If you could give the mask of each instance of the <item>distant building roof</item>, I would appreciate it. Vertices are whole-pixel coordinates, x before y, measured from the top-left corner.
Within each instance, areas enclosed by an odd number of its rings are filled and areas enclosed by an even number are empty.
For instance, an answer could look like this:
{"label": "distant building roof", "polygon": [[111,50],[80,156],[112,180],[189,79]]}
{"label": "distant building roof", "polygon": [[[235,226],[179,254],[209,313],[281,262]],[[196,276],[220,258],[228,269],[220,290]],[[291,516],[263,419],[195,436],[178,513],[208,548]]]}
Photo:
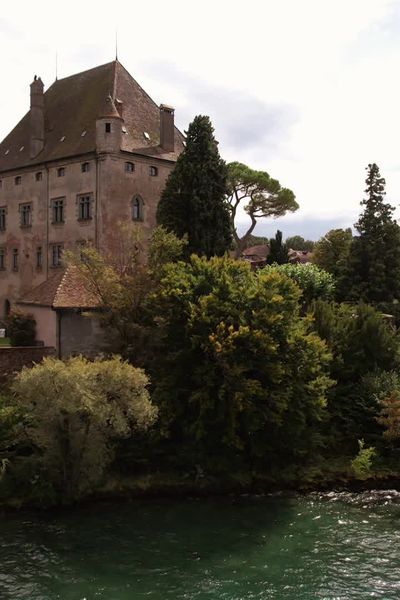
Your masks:
{"label": "distant building roof", "polygon": [[312,252],[307,250],[302,251],[298,250],[289,249],[288,253],[289,255],[289,262],[294,263],[306,264],[312,261]]}
{"label": "distant building roof", "polygon": [[265,244],[261,244],[259,245],[253,246],[243,250],[242,255],[243,257],[248,259],[252,257],[257,257],[261,259],[266,259],[269,254],[270,250],[269,246]]}
{"label": "distant building roof", "polygon": [[[117,60],[104,65],[55,81],[44,94],[45,137],[43,150],[34,158],[30,158],[30,110],[21,120],[6,138],[0,143],[0,172],[53,160],[57,160],[96,151],[96,120],[104,111],[106,99],[110,96],[113,100],[108,108],[110,116],[119,116],[115,104],[120,107],[124,121],[124,129],[121,150],[171,160],[175,160],[183,149],[184,136],[175,126],[175,152],[168,152],[160,146],[160,108],[139,85]],[[29,97],[27,85],[27,102]]]}
{"label": "distant building roof", "polygon": [[88,290],[88,286],[84,279],[80,274],[76,267],[71,266],[54,275],[38,286],[26,293],[17,303],[42,306],[47,306],[56,309],[71,309],[76,308],[89,309],[98,307],[100,304],[100,300],[95,294]]}

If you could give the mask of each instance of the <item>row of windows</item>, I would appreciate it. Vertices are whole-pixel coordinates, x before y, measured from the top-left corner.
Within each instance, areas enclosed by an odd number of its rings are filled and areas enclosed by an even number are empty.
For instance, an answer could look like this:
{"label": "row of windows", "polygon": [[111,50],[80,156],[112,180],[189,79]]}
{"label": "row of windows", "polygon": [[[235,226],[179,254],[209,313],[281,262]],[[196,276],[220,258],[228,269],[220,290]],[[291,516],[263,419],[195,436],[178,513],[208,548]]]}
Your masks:
{"label": "row of windows", "polygon": [[[131,162],[125,162],[125,171],[131,173],[135,171],[135,163]],[[81,172],[85,173],[90,171],[90,162],[85,162],[81,164]],[[149,166],[149,176],[158,176],[158,168],[155,166]],[[66,172],[66,167],[58,167],[57,170],[57,177],[64,177]],[[43,171],[39,171],[35,173],[35,181],[42,181],[43,177]],[[14,178],[14,185],[22,185],[22,176],[19,175]],[[2,181],[0,178],[0,189],[2,186]]]}
{"label": "row of windows", "polygon": [[[63,244],[49,244],[50,260],[51,267],[59,267],[62,263]],[[11,268],[14,272],[19,270],[19,248],[13,248],[11,252]],[[43,266],[43,249],[41,245],[36,248],[36,269],[41,270]],[[0,271],[7,268],[6,252],[5,248],[0,247]]]}
{"label": "row of windows", "polygon": [[[91,194],[77,196],[78,214],[78,221],[86,221],[92,219],[92,203],[93,199]],[[51,199],[52,223],[60,224],[64,223],[65,215],[66,197]],[[33,203],[31,202],[19,204],[20,222],[20,226],[23,228],[27,228],[32,226]],[[0,231],[5,231],[7,224],[7,207],[0,207]]]}
{"label": "row of windows", "polygon": [[[78,214],[78,221],[88,221],[92,219],[93,208],[93,198],[91,194],[77,196]],[[66,197],[56,198],[51,200],[52,224],[62,224],[65,222],[66,202]],[[32,226],[33,203],[23,203],[19,205],[20,223],[20,228],[28,228]],[[134,221],[142,221],[144,218],[144,202],[140,196],[135,196],[131,202],[131,219]],[[5,231],[7,226],[7,207],[0,207],[0,231]]]}

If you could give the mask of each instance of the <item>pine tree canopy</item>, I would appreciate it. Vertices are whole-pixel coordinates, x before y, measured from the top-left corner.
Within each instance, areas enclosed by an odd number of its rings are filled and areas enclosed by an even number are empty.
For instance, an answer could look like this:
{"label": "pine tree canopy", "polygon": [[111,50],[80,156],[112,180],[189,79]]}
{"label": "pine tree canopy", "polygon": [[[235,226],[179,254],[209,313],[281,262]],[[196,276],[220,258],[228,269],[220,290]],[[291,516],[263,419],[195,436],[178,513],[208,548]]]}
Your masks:
{"label": "pine tree canopy", "polygon": [[188,241],[186,252],[188,256],[193,253],[206,256],[223,255],[230,247],[232,240],[229,214],[225,201],[227,189],[227,170],[226,165],[219,155],[218,144],[213,135],[214,130],[208,116],[196,116],[187,131],[186,148],[179,157],[175,167],[168,179],[157,210],[157,222],[181,238],[186,236]]}

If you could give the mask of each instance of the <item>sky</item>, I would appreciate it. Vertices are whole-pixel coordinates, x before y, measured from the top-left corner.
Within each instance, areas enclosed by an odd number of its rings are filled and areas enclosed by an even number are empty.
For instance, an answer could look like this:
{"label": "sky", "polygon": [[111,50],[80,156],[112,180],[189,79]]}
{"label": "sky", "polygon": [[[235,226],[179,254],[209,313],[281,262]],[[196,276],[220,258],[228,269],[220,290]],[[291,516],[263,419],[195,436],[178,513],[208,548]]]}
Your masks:
{"label": "sky", "polygon": [[[301,209],[278,220],[260,220],[255,233],[272,237],[278,227],[285,237],[297,234],[316,240],[331,228],[352,226],[359,214],[368,163],[376,162],[386,180],[387,201],[400,208],[400,0],[201,0],[154,0],[146,2],[120,0],[116,3],[71,0],[67,3],[19,0],[3,0],[0,18],[1,84],[0,89],[0,139],[4,138],[29,108],[29,85],[36,73],[48,88],[56,78],[56,54],[58,79],[114,60],[116,31],[118,39],[118,59],[154,100],[175,106],[176,125],[183,131],[196,114],[206,114],[211,117],[222,157],[227,161],[237,160],[257,169],[264,170],[294,192]],[[246,215],[241,215],[241,228],[246,227]]]}

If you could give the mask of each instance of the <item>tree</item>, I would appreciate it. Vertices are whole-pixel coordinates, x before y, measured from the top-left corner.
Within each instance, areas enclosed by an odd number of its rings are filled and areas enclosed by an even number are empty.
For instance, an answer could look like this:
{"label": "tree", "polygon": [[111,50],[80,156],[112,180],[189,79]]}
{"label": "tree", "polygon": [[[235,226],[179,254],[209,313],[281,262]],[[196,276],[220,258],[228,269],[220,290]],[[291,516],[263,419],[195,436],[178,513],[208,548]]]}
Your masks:
{"label": "tree", "polygon": [[352,242],[349,258],[349,288],[348,299],[361,300],[372,303],[386,302],[400,299],[400,229],[393,217],[394,207],[384,202],[385,188],[385,179],[380,176],[379,167],[375,164],[369,164],[367,169],[368,173],[366,181],[366,197],[361,203],[364,210],[355,226],[359,234]]}
{"label": "tree", "polygon": [[152,399],[160,407],[160,424],[175,445],[185,456],[212,468],[231,469],[235,461],[263,464],[264,468],[306,453],[313,441],[314,426],[323,415],[326,389],[329,383],[325,370],[329,359],[325,346],[318,337],[307,332],[307,321],[300,318],[298,302],[300,291],[288,277],[266,269],[254,273],[245,262],[224,258],[204,259],[193,256],[188,263],[168,264],[160,287],[153,299],[153,317],[163,331],[163,343],[152,370],[153,392]]}
{"label": "tree", "polygon": [[282,232],[278,230],[275,236],[275,238],[271,238],[269,243],[270,251],[268,257],[268,264],[284,264],[288,262],[289,258],[287,246],[282,241]]}
{"label": "tree", "polygon": [[289,249],[301,251],[313,251],[315,242],[311,240],[305,240],[301,235],[297,235],[289,237],[285,240],[286,245]]}
{"label": "tree", "polygon": [[[292,191],[286,188],[282,188],[279,182],[271,177],[267,172],[254,170],[239,162],[228,163],[228,188],[227,201],[230,213],[231,227],[236,247],[236,256],[240,256],[247,243],[249,237],[255,228],[259,219],[267,217],[279,217],[285,215],[288,211],[293,212],[299,208]],[[239,208],[243,207],[250,219],[250,224],[243,235],[239,236],[236,220]]]}
{"label": "tree", "polygon": [[157,222],[180,238],[187,237],[186,256],[193,253],[206,256],[223,255],[231,246],[231,237],[229,213],[224,200],[227,190],[227,170],[225,162],[220,158],[217,142],[214,137],[212,125],[208,116],[197,116],[189,126],[187,133],[186,147],[179,157],[175,167],[168,179],[157,209]]}
{"label": "tree", "polygon": [[331,230],[316,243],[313,252],[313,262],[322,269],[333,275],[336,281],[336,299],[341,300],[347,296],[348,292],[348,265],[351,246],[353,238],[351,228],[345,229],[337,229]]}
{"label": "tree", "polygon": [[286,276],[290,277],[299,287],[302,291],[301,301],[304,309],[307,309],[314,300],[331,300],[334,294],[335,284],[333,276],[329,273],[311,263],[303,264],[294,264],[289,263],[285,264],[267,266],[267,270],[272,270]]}
{"label": "tree", "polygon": [[48,358],[31,369],[25,368],[17,375],[12,387],[15,398],[15,406],[25,415],[24,432],[38,453],[38,464],[44,468],[46,478],[53,485],[56,495],[69,502],[92,490],[100,481],[104,471],[114,457],[113,445],[116,439],[126,437],[136,431],[146,430],[155,421],[157,412],[150,401],[147,387],[149,382],[144,372],[115,357],[109,360],[91,362],[81,357],[74,357],[64,362],[53,358]]}
{"label": "tree", "polygon": [[19,310],[14,309],[7,318],[6,323],[7,334],[9,335],[11,346],[31,346],[35,345],[36,337],[36,322],[32,314],[26,314]]}

